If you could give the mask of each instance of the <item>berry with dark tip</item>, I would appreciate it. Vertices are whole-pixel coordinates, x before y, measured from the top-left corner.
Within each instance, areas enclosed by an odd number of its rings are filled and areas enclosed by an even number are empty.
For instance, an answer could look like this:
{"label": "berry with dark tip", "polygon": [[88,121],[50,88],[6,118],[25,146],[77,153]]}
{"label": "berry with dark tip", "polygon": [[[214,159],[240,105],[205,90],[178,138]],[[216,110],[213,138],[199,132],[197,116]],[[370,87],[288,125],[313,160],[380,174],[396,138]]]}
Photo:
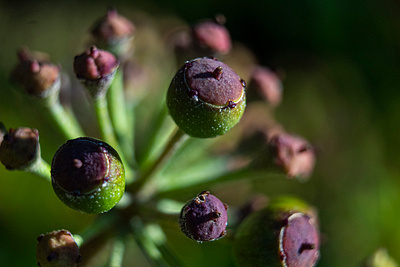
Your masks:
{"label": "berry with dark tip", "polygon": [[87,137],[70,140],[59,148],[53,158],[51,169],[52,184],[55,192],[62,202],[73,209],[87,213],[95,214],[105,212],[109,210],[115,206],[123,196],[125,189],[125,174],[123,165],[117,152],[109,145],[101,141]]}
{"label": "berry with dark tip", "polygon": [[219,199],[207,191],[204,191],[185,204],[181,211],[180,218],[180,227],[183,233],[188,237],[199,242],[208,241],[212,241],[223,237],[226,233],[227,219],[228,221],[227,212],[228,206],[220,201]]}
{"label": "berry with dark tip", "polygon": [[271,205],[263,209],[248,216],[239,227],[235,236],[234,249],[235,257],[240,266],[260,266],[283,267],[310,267],[315,266],[319,258],[319,233],[317,224],[315,211],[307,206],[307,204],[300,200],[295,198],[282,198],[271,201]]}
{"label": "berry with dark tip", "polygon": [[245,89],[241,78],[227,65],[215,59],[209,58],[199,58],[187,62],[177,73],[170,84],[167,96],[167,106],[172,117],[181,130],[190,136],[202,138],[209,138],[223,135],[239,122],[245,108]]}
{"label": "berry with dark tip", "polygon": [[116,71],[119,66],[119,62],[113,54],[104,50],[98,49],[93,45],[89,50],[79,55],[75,56],[73,64],[74,70],[76,76],[82,83],[89,92],[94,98],[102,97],[106,93],[114,78]]}
{"label": "berry with dark tip", "polygon": [[55,231],[41,235],[37,238],[38,242],[37,247],[37,262],[38,266],[45,267],[73,267],[80,263],[82,259],[79,253],[79,248],[72,235],[69,231],[65,230],[59,230]]}

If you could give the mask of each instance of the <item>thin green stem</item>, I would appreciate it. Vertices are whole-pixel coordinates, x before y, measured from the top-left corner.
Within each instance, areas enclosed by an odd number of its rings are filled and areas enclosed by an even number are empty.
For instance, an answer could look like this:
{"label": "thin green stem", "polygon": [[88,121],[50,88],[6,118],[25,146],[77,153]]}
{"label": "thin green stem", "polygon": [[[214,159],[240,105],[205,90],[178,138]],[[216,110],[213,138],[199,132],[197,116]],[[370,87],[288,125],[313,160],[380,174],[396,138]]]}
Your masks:
{"label": "thin green stem", "polygon": [[128,161],[133,164],[135,162],[134,149],[133,144],[134,140],[133,122],[128,121],[127,108],[125,102],[124,90],[123,77],[123,73],[121,70],[117,70],[113,81],[108,91],[108,99],[110,115],[111,120],[117,138],[120,143],[124,153]]}
{"label": "thin green stem", "polygon": [[65,110],[58,100],[53,102],[42,102],[42,108],[44,109],[44,113],[48,118],[52,124],[56,129],[64,138],[68,140],[83,136],[85,135],[82,129],[74,116]]}
{"label": "thin green stem", "polygon": [[125,250],[125,245],[124,238],[121,236],[117,236],[114,242],[110,257],[108,265],[108,267],[120,267],[122,266]]}
{"label": "thin green stem", "polygon": [[24,170],[24,171],[32,173],[38,176],[43,178],[49,182],[51,182],[51,166],[44,160],[40,157],[32,164],[32,165],[25,169]]}
{"label": "thin green stem", "polygon": [[107,99],[106,99],[105,95],[99,97],[95,99],[94,103],[96,114],[97,119],[100,131],[101,139],[108,143],[110,145],[117,151],[118,151],[124,165],[126,177],[129,183],[133,178],[133,171],[130,166],[124,155],[123,151],[122,151],[116,138],[109,114],[108,109]]}
{"label": "thin green stem", "polygon": [[184,141],[188,139],[188,135],[186,135],[183,131],[178,128],[173,135],[167,144],[162,152],[152,165],[148,169],[144,171],[142,176],[134,183],[127,189],[134,193],[135,193],[141,190],[143,187],[151,178],[155,173],[161,166],[171,156],[173,152],[175,152],[177,148],[181,146]]}
{"label": "thin green stem", "polygon": [[105,95],[95,98],[94,102],[95,110],[98,124],[100,132],[101,138],[103,140],[116,149],[116,151],[119,146],[115,135],[112,123],[109,115],[108,108],[108,104]]}

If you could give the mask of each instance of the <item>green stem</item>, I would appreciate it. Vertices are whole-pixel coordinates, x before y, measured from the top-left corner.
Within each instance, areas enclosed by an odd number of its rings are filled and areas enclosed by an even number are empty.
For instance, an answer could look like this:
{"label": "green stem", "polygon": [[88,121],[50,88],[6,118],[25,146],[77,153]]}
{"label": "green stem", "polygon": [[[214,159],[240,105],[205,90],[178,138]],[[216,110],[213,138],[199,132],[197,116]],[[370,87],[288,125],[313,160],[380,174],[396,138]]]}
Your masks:
{"label": "green stem", "polygon": [[97,120],[100,132],[101,138],[103,140],[113,147],[118,151],[119,146],[116,138],[111,120],[109,115],[108,108],[108,104],[105,95],[95,98],[94,102]]}
{"label": "green stem", "polygon": [[32,173],[40,177],[44,178],[49,182],[51,182],[51,168],[49,164],[44,160],[40,157],[32,164],[32,165],[25,169],[24,170],[24,171]]}
{"label": "green stem", "polygon": [[123,152],[120,147],[115,135],[111,120],[109,115],[108,108],[107,100],[104,94],[104,96],[97,97],[94,102],[95,107],[96,115],[100,131],[101,139],[110,145],[117,151],[118,151],[122,161],[124,165],[127,182],[131,182],[133,178],[133,171],[127,161]]}
{"label": "green stem", "polygon": [[144,171],[142,176],[134,183],[130,186],[128,188],[131,192],[135,193],[141,190],[146,183],[152,178],[154,174],[167,159],[171,156],[173,152],[175,152],[178,147],[181,146],[184,141],[188,139],[188,135],[187,135],[182,131],[178,128],[168,143],[165,147],[163,151],[152,165],[145,171]]}
{"label": "green stem", "polygon": [[117,70],[113,81],[108,91],[108,96],[110,115],[111,120],[116,136],[122,147],[124,153],[129,163],[134,163],[134,145],[133,147],[134,137],[133,124],[128,120],[127,109],[125,102],[124,90],[123,79],[123,73],[121,70]]}
{"label": "green stem", "polygon": [[157,198],[167,197],[173,195],[178,195],[182,194],[186,192],[197,192],[201,188],[206,189],[214,185],[219,184],[226,182],[230,182],[240,180],[247,180],[252,179],[250,180],[261,179],[270,176],[277,175],[281,177],[280,173],[266,169],[254,169],[247,167],[241,169],[229,172],[204,182],[199,181],[199,182],[191,185],[191,186],[183,188],[178,188],[164,191],[157,193]]}
{"label": "green stem", "polygon": [[110,267],[121,267],[123,262],[123,259],[125,251],[125,243],[122,236],[117,236],[114,242],[110,257],[108,265]]}
{"label": "green stem", "polygon": [[58,100],[53,102],[46,102],[42,103],[42,108],[46,109],[43,113],[46,115],[56,129],[64,138],[68,140],[83,136],[85,135],[82,129],[74,116],[67,112]]}

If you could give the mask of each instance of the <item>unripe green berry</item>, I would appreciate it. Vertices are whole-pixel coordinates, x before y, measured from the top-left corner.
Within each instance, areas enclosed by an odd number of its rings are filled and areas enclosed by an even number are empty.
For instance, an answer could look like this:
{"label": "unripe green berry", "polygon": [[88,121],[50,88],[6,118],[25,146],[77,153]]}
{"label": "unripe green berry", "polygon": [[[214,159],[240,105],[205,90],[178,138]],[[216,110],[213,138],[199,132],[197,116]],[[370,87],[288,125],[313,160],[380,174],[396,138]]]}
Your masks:
{"label": "unripe green berry", "polygon": [[79,253],[79,249],[77,244],[69,231],[65,230],[59,230],[55,231],[41,235],[37,238],[38,242],[37,247],[37,262],[38,266],[43,267],[72,267],[77,266],[77,264],[81,262],[81,257]]}
{"label": "unripe green berry", "polygon": [[116,205],[122,197],[125,190],[125,174],[123,165],[117,152],[109,145],[101,141],[87,137],[83,137],[68,141],[58,149],[52,161],[51,172],[53,188],[56,194],[62,202],[71,208],[83,212],[93,214],[102,213],[108,211]]}
{"label": "unripe green berry", "polygon": [[238,123],[245,109],[245,82],[227,65],[215,59],[209,58],[199,58],[187,62],[177,73],[170,84],[167,96],[167,106],[172,117],[181,130],[190,136],[202,138],[210,138],[225,134],[229,130]]}
{"label": "unripe green berry", "polygon": [[310,267],[315,266],[319,258],[319,235],[315,213],[303,201],[293,198],[286,198],[272,201],[270,206],[252,214],[247,217],[239,227],[236,234],[234,244],[234,251],[235,257],[240,266],[257,266],[280,267]]}

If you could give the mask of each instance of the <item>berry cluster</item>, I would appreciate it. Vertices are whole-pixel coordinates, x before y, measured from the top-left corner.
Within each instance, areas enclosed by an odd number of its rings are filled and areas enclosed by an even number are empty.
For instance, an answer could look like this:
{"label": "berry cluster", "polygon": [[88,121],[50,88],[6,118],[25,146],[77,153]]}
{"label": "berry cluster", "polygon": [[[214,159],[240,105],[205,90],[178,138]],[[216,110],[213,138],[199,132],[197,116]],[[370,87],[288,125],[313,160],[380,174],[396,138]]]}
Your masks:
{"label": "berry cluster", "polygon": [[[185,265],[177,254],[168,245],[164,228],[166,224],[178,235],[183,234],[199,243],[213,241],[223,238],[232,245],[236,261],[241,266],[315,266],[318,262],[320,245],[318,219],[315,209],[297,198],[268,199],[265,195],[262,202],[254,200],[231,208],[208,190],[219,183],[239,180],[264,179],[271,174],[277,174],[282,179],[298,179],[305,182],[311,175],[316,161],[312,144],[301,137],[288,133],[273,117],[273,112],[282,100],[282,83],[278,75],[268,68],[254,63],[240,76],[228,65],[234,60],[230,50],[235,49],[222,16],[199,22],[191,27],[178,28],[166,34],[164,48],[177,72],[168,76],[169,86],[155,90],[148,89],[154,77],[137,58],[135,52],[135,34],[141,29],[112,9],[92,26],[90,46],[72,60],[75,77],[86,91],[97,121],[98,134],[87,138],[87,129],[60,101],[61,67],[53,64],[48,57],[25,48],[18,52],[19,62],[11,75],[12,82],[34,102],[40,105],[54,127],[65,140],[55,152],[52,162],[48,164],[41,156],[38,130],[27,128],[7,128],[0,123],[0,160],[7,169],[31,172],[49,181],[57,197],[67,206],[82,213],[99,214],[91,227],[91,236],[80,235],[64,230],[56,230],[38,237],[37,260],[38,266],[65,266],[88,265],[97,254],[93,250],[106,244],[115,244],[108,260],[109,266],[122,266],[124,249],[131,240],[135,240],[150,262],[157,266],[180,266]],[[180,204],[172,212],[162,206],[169,201]],[[185,204],[180,196],[197,194]]]}

